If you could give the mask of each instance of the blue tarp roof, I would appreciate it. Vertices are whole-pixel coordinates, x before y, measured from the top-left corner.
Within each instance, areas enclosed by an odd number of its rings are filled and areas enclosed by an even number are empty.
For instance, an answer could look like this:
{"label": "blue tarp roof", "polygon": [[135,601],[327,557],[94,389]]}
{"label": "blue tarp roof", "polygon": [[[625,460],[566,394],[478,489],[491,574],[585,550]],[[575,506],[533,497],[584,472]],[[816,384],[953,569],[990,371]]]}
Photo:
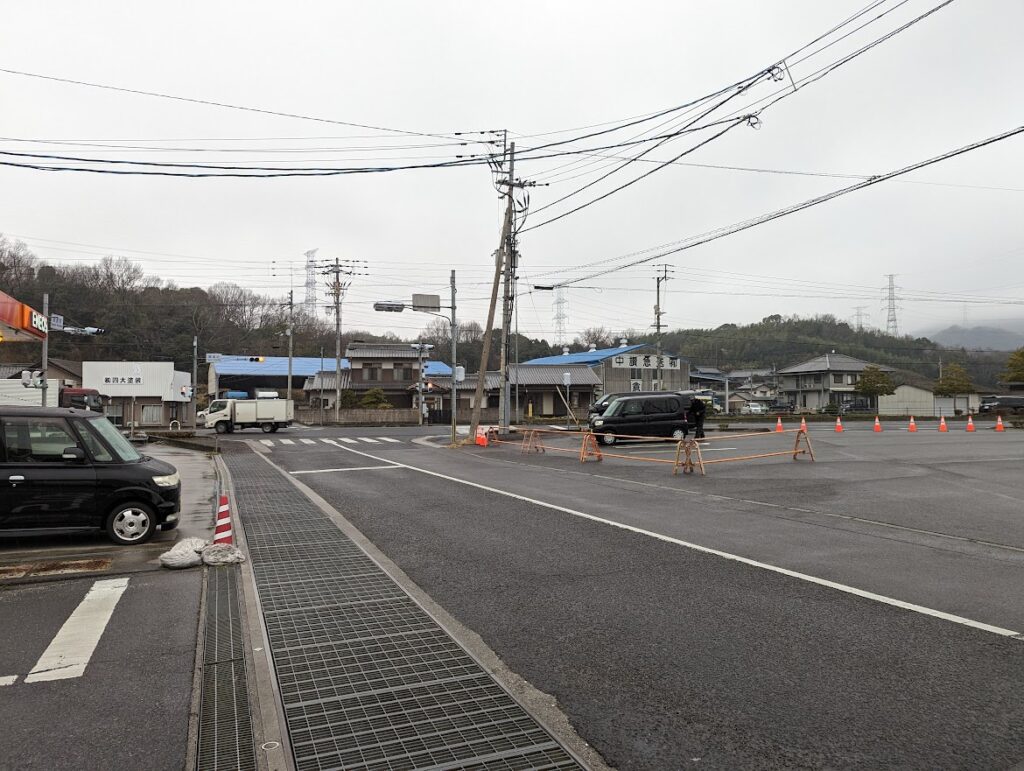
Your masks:
{"label": "blue tarp roof", "polygon": [[[262,363],[249,361],[250,356],[226,356],[212,364],[218,375],[257,376],[266,376],[271,377],[288,376],[288,357],[266,357]],[[322,370],[334,371],[334,357],[292,357],[292,374],[296,377],[312,377]],[[451,375],[451,367],[444,362],[428,360],[425,364],[425,375]],[[342,369],[348,369],[350,365],[347,358],[343,358],[341,362]]]}
{"label": "blue tarp roof", "polygon": [[645,347],[644,343],[635,345],[603,349],[537,358],[523,363],[533,365],[559,365],[576,364],[595,365],[613,356],[633,351]]}

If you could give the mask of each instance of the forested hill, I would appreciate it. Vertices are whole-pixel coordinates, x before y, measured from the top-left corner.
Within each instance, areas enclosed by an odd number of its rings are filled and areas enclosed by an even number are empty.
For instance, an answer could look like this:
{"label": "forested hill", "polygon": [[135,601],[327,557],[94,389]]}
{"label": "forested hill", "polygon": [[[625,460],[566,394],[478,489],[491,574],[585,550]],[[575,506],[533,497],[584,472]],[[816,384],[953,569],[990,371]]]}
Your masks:
{"label": "forested hill", "polygon": [[[714,329],[682,329],[664,333],[663,349],[688,357],[696,364],[732,369],[747,368],[787,367],[818,355],[834,351],[875,363],[890,366],[906,372],[905,380],[917,380],[912,375],[932,379],[937,378],[939,361],[963,363],[977,386],[993,386],[1005,365],[1007,354],[950,349],[924,337],[892,337],[878,330],[858,329],[829,315],[804,318],[772,315],[757,323],[746,325],[725,324]],[[653,340],[652,336],[640,336],[639,340]]]}

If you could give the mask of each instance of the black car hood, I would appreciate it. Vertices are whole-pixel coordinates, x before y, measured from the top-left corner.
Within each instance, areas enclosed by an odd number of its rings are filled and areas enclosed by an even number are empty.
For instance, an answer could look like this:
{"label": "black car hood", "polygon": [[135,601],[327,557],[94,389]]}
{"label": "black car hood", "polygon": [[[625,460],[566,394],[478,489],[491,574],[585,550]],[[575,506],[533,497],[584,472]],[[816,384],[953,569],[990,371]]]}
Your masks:
{"label": "black car hood", "polygon": [[143,456],[142,464],[147,470],[151,470],[154,475],[169,475],[177,472],[176,467],[169,463],[149,456]]}

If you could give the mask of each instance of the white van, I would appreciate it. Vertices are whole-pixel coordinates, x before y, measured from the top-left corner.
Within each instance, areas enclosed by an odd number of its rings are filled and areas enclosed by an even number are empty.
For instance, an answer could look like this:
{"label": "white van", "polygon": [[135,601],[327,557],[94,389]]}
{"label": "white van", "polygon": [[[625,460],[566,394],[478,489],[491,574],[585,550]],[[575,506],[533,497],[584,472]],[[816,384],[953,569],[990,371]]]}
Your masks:
{"label": "white van", "polygon": [[746,415],[760,415],[767,414],[768,410],[764,405],[758,402],[750,402],[741,407],[741,414]]}

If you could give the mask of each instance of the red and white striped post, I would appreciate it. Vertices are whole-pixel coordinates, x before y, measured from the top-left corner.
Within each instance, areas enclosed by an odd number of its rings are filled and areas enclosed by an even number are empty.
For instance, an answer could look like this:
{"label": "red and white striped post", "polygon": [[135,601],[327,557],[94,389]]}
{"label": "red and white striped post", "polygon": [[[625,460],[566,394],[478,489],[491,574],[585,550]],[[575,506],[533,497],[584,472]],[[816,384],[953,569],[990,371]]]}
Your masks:
{"label": "red and white striped post", "polygon": [[226,495],[221,495],[219,499],[213,543],[233,544],[231,520],[228,499]]}

